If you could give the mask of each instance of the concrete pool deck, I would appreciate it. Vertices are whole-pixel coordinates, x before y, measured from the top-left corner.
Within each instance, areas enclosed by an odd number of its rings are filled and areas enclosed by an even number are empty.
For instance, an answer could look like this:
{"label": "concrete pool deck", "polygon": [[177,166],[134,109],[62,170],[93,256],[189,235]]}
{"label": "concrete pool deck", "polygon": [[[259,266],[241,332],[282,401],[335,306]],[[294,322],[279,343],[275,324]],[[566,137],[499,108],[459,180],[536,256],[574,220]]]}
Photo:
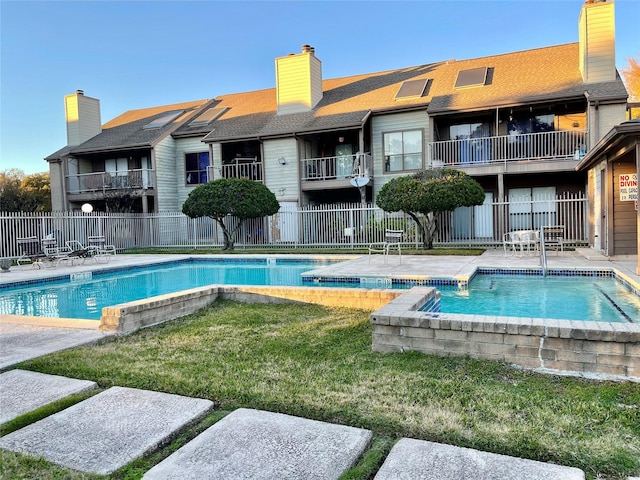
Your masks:
{"label": "concrete pool deck", "polygon": [[[301,478],[300,471],[308,478],[336,478],[359,459],[368,446],[370,431],[263,411],[239,409],[218,422],[147,472],[144,478],[202,478],[202,471],[210,471],[213,462],[219,472],[234,472],[235,478]],[[76,470],[99,473],[111,472],[149,451],[210,409],[209,401],[143,390],[113,387],[84,401],[2,437],[0,448],[43,457]],[[62,349],[93,342],[107,335],[98,331],[99,322],[2,315],[0,319],[0,370],[9,370],[0,375],[3,395],[11,395],[16,406],[30,400],[34,409],[83,387],[76,379],[52,378],[9,368],[22,361]],[[375,478],[382,480],[394,478],[475,479],[585,479],[584,473],[577,469],[418,440],[402,439],[390,452]],[[350,261],[324,267],[319,272],[324,277],[384,277],[403,278],[468,276],[477,267],[534,268],[540,266],[538,257],[504,257],[502,250],[490,250],[478,257],[403,256],[401,264],[393,255],[385,265],[382,257],[340,256]],[[0,274],[0,284],[13,283],[100,269],[153,263],[184,258],[190,255],[119,255],[106,265],[91,264],[34,271],[30,266],[12,267],[11,272]],[[547,267],[555,269],[615,269],[640,286],[640,277],[634,273],[635,262],[610,260],[588,251],[549,257]],[[229,450],[224,458],[212,458],[210,450],[211,442],[219,442]],[[173,424],[176,410],[185,413]],[[17,407],[11,416],[19,416],[24,412]],[[83,445],[82,455],[77,452],[77,445]],[[75,424],[92,428],[72,428]],[[336,464],[336,451],[342,460]],[[228,442],[227,438],[243,441]]]}

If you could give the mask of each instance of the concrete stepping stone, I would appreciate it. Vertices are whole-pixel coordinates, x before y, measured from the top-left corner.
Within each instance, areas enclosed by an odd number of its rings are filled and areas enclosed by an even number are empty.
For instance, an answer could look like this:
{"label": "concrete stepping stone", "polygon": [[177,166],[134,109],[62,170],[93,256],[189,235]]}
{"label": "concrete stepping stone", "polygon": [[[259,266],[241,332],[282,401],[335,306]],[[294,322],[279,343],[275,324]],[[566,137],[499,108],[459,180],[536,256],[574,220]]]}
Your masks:
{"label": "concrete stepping stone", "polygon": [[375,477],[376,480],[412,480],[419,479],[440,480],[585,480],[584,471],[576,468],[562,466],[514,457],[432,442],[402,438],[392,449],[380,470]]}
{"label": "concrete stepping stone", "polygon": [[[0,351],[0,368],[4,369],[21,362],[42,356],[47,354],[82,345],[107,337],[109,335],[96,330],[99,322],[95,321],[96,328],[92,330],[84,328],[67,328],[45,327],[34,325],[28,325],[5,323],[0,315],[0,334],[2,338],[2,347]],[[85,325],[90,321],[84,321]]]}
{"label": "concrete stepping stone", "polygon": [[0,438],[0,448],[35,456],[41,456],[53,463],[86,473],[109,474],[157,447],[187,424],[206,414],[213,406],[211,401],[164,393],[121,387],[113,387],[64,410]]}
{"label": "concrete stepping stone", "polygon": [[76,379],[16,369],[0,374],[0,424],[10,421],[19,416],[74,394],[98,387],[95,382]]}
{"label": "concrete stepping stone", "polygon": [[148,471],[144,476],[144,480],[177,479],[185,480],[224,479],[335,479],[356,463],[371,441],[372,433],[367,430],[306,419],[283,414],[249,409],[237,409]]}

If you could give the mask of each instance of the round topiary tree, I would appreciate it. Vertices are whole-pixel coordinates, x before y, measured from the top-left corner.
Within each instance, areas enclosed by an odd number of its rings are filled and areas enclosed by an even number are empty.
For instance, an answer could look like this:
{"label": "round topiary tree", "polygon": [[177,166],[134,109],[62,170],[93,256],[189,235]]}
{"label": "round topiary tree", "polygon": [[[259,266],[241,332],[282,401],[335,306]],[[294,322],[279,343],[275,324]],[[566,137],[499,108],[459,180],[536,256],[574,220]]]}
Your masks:
{"label": "round topiary tree", "polygon": [[[433,240],[437,227],[435,213],[452,211],[459,207],[480,205],[484,202],[485,194],[481,185],[465,173],[457,170],[444,168],[444,169],[427,170],[409,176],[397,177],[383,185],[376,199],[376,203],[379,207],[388,212],[402,211],[409,215],[416,223],[421,233],[424,249],[433,249]],[[419,214],[424,215],[424,221],[420,220]]]}
{"label": "round topiary tree", "polygon": [[[262,183],[246,179],[230,178],[222,178],[196,187],[189,195],[182,208],[182,212],[191,218],[204,217],[209,217],[215,220],[223,230],[224,240],[223,250],[232,250],[234,246],[234,238],[245,219],[256,218],[276,214],[281,207],[274,194]],[[240,222],[230,231],[224,219],[229,216],[237,217]]]}

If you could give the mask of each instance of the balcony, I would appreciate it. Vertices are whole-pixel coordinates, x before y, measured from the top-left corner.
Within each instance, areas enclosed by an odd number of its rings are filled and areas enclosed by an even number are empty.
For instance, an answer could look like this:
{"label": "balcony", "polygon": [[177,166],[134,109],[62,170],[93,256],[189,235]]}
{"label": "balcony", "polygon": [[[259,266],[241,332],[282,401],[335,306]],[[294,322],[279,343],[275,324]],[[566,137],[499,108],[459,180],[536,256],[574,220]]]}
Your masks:
{"label": "balcony", "polygon": [[72,175],[67,176],[67,193],[72,194],[79,194],[97,192],[102,192],[116,190],[133,190],[154,188],[152,170],[146,169],[131,170],[114,172],[97,172],[84,174]]}
{"label": "balcony", "polygon": [[[260,182],[263,182],[263,163],[256,157],[239,157],[230,162],[225,162],[221,167],[217,169],[220,173],[220,178],[242,178]],[[216,177],[214,174],[216,167],[210,166],[206,168],[209,181],[213,181]]]}
{"label": "balcony", "polygon": [[350,186],[349,180],[356,176],[362,176],[373,177],[372,158],[370,154],[354,154],[329,157],[306,159],[301,161],[301,179],[303,190],[310,190],[334,187],[338,188]]}
{"label": "balcony", "polygon": [[[587,131],[559,131],[525,134],[432,142],[427,145],[432,167],[471,167],[494,166],[506,170],[507,166],[519,162],[535,162],[544,161],[553,163],[564,160],[572,160],[576,162],[587,152]],[[566,168],[573,168],[573,164],[569,165],[565,164]],[[544,169],[545,165],[541,163],[540,167]]]}

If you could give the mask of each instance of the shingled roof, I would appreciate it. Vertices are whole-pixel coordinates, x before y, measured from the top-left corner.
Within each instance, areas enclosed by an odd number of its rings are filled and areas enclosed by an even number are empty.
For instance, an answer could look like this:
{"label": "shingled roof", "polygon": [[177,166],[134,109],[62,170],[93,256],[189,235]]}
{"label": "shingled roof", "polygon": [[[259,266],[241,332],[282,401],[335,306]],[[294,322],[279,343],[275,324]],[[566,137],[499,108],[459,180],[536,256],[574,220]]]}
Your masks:
{"label": "shingled roof", "polygon": [[[627,93],[620,78],[613,82],[584,85],[579,69],[578,43],[561,45],[460,61],[452,60],[400,69],[327,80],[323,80],[323,98],[311,112],[285,115],[276,115],[276,88],[216,97],[216,105],[228,109],[219,119],[209,125],[210,132],[204,139],[205,143],[247,138],[267,138],[316,131],[355,128],[361,127],[369,115],[420,108],[424,108],[430,115],[513,106],[542,102],[588,98],[626,99]],[[460,88],[454,87],[460,71],[479,67],[487,67],[487,80],[483,86]],[[400,99],[395,98],[405,80],[430,79],[423,96]],[[190,132],[181,126],[173,136],[184,136]]]}
{"label": "shingled roof", "polygon": [[[323,80],[323,97],[311,112],[277,115],[276,88],[222,95],[212,100],[202,100],[126,112],[105,124],[102,133],[76,147],[66,147],[46,159],[60,158],[61,153],[82,153],[151,146],[169,133],[176,138],[202,136],[204,142],[216,142],[285,136],[303,133],[359,128],[373,115],[417,109],[423,109],[431,115],[496,108],[543,102],[588,98],[592,100],[623,101],[627,98],[627,92],[619,76],[615,81],[596,84],[584,84],[579,69],[579,43],[561,45],[460,61],[453,60],[373,73]],[[459,71],[487,67],[487,75],[485,85],[462,88],[454,87]],[[396,98],[404,81],[421,79],[429,81],[423,95],[404,98]],[[157,129],[145,129],[144,125],[169,112],[183,110],[183,114],[165,127]],[[210,123],[190,125],[191,120],[210,107],[223,109],[223,113]]]}
{"label": "shingled roof", "polygon": [[[170,134],[184,122],[189,120],[209,104],[211,100],[194,101],[142,109],[128,111],[109,121],[102,126],[102,132],[81,144],[77,146],[67,146],[48,156],[45,160],[55,160],[67,155],[86,153],[95,153],[126,149],[151,147],[156,143]],[[170,114],[176,114],[176,117],[161,127],[155,128],[147,128],[150,123]]]}

